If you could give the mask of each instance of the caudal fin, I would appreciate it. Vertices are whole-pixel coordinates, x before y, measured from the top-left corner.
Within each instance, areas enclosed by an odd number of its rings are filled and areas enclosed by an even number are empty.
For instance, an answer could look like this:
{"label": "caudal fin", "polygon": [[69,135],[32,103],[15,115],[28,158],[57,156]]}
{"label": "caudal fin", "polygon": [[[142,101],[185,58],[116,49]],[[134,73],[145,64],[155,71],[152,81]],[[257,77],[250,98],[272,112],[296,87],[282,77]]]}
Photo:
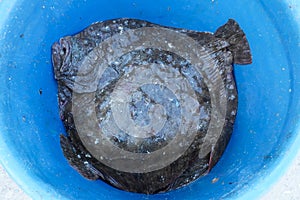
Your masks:
{"label": "caudal fin", "polygon": [[217,29],[215,33],[214,32],[215,37],[222,38],[226,40],[230,45],[228,48],[233,54],[233,59],[235,64],[248,64],[252,63],[252,56],[250,50],[249,44],[246,38],[245,34],[236,21],[232,19],[229,19],[227,23]]}

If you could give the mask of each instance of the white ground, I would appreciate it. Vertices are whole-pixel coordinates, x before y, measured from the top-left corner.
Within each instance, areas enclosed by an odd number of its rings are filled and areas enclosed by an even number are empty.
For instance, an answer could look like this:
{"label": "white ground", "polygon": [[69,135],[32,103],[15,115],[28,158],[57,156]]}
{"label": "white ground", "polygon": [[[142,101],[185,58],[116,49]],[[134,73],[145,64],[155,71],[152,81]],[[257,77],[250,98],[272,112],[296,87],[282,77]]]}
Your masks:
{"label": "white ground", "polygon": [[295,160],[294,160],[289,168],[283,177],[281,177],[279,181],[277,183],[272,186],[271,190],[266,193],[263,197],[262,200],[300,200],[300,152],[299,152]]}
{"label": "white ground", "polygon": [[16,184],[8,175],[3,169],[0,165],[0,199],[3,200],[28,200],[32,199],[28,197]]}

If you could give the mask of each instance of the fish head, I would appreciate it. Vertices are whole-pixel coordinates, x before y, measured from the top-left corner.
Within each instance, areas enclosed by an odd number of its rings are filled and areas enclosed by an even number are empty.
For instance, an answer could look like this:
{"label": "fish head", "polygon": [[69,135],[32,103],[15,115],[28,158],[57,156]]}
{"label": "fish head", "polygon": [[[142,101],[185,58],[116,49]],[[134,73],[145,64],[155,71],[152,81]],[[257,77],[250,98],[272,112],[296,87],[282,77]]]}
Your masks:
{"label": "fish head", "polygon": [[70,69],[71,59],[71,42],[69,38],[67,37],[59,39],[59,42],[55,42],[52,46],[52,62],[55,69],[55,77],[56,79],[60,79],[61,75],[65,73]]}

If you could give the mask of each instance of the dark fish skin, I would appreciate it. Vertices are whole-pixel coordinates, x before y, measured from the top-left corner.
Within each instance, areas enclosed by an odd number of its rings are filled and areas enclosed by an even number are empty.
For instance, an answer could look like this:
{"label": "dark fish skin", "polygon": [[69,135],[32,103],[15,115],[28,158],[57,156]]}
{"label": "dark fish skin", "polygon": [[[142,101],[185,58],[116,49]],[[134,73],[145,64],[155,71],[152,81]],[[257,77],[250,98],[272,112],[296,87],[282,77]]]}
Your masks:
{"label": "dark fish skin", "polygon": [[81,158],[81,156],[77,156],[81,154],[79,153],[78,153],[76,148],[74,148],[69,138],[62,135],[60,135],[60,143],[65,157],[67,157],[70,164],[72,166],[78,171],[86,178],[90,180],[96,180],[100,178],[102,176],[99,176],[100,174],[98,170],[94,169],[94,167],[87,162],[84,158]]}
{"label": "dark fish skin", "polygon": [[[74,36],[65,36],[52,45],[52,61],[55,75],[58,85],[58,93],[60,116],[68,135],[60,135],[60,143],[63,153],[70,165],[84,177],[90,180],[100,179],[117,188],[131,192],[152,194],[170,191],[184,186],[209,172],[221,157],[231,137],[237,111],[238,97],[233,72],[233,64],[249,64],[253,62],[248,42],[244,33],[235,20],[231,19],[225,24],[217,29],[215,33],[201,32],[162,26],[142,20],[123,18],[94,23]],[[74,83],[80,67],[85,58],[105,40],[123,31],[138,29],[144,27],[162,27],[183,34],[197,42],[201,48],[208,52],[207,56],[216,64],[225,87],[224,95],[228,96],[226,105],[219,105],[227,108],[224,114],[224,123],[220,135],[216,141],[212,138],[206,137],[209,125],[213,117],[211,112],[212,106],[210,92],[210,88],[204,83],[202,75],[190,77],[183,71],[192,67],[180,56],[158,49],[149,49],[136,51],[128,56],[120,59],[121,64],[114,66],[115,71],[110,72],[122,77],[123,69],[119,69],[121,65],[137,65],[139,60],[146,62],[156,62],[174,66],[180,74],[191,82],[195,82],[195,86],[200,92],[196,92],[197,100],[202,107],[207,110],[208,116],[199,123],[203,127],[198,130],[197,134],[184,154],[164,168],[144,173],[132,173],[115,169],[103,163],[99,157],[95,158],[95,152],[90,152],[77,131],[72,111],[74,92]],[[102,89],[98,89],[95,101],[101,105],[113,90],[119,78]],[[111,140],[121,148],[128,148],[128,151],[143,151],[128,145],[120,143],[121,138],[116,137]],[[150,103],[156,104],[155,100],[147,96],[147,91],[139,91],[146,100],[151,99]],[[105,115],[109,110],[99,109],[99,115]],[[147,145],[147,148],[151,150],[151,145]],[[131,61],[125,60],[130,57]],[[164,145],[163,141],[160,145]]]}
{"label": "dark fish skin", "polygon": [[251,64],[252,62],[252,58],[249,45],[245,35],[243,31],[242,31],[237,23],[232,19],[230,19],[226,24],[217,29],[217,30],[214,34],[215,37],[225,39],[230,45],[229,47],[228,45],[228,50],[233,53],[233,63],[238,64]]}

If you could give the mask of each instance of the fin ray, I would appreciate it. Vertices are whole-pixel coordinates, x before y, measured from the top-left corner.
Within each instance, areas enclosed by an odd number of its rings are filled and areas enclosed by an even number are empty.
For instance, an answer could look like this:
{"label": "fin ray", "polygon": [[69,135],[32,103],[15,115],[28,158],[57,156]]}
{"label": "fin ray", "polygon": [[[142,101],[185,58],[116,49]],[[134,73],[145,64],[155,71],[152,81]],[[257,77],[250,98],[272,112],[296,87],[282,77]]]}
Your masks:
{"label": "fin ray", "polygon": [[232,19],[229,19],[227,23],[217,29],[215,33],[214,32],[215,37],[224,39],[231,45],[227,48],[233,53],[233,60],[235,64],[251,64],[252,62],[252,56],[250,51],[250,47],[245,34],[236,21]]}
{"label": "fin ray", "polygon": [[91,180],[95,180],[99,179],[99,173],[88,161],[80,159],[80,157],[78,157],[76,150],[73,146],[68,138],[69,137],[63,136],[65,135],[60,135],[60,141],[61,147],[63,151],[64,156],[66,157],[70,165],[83,176],[88,179]]}

